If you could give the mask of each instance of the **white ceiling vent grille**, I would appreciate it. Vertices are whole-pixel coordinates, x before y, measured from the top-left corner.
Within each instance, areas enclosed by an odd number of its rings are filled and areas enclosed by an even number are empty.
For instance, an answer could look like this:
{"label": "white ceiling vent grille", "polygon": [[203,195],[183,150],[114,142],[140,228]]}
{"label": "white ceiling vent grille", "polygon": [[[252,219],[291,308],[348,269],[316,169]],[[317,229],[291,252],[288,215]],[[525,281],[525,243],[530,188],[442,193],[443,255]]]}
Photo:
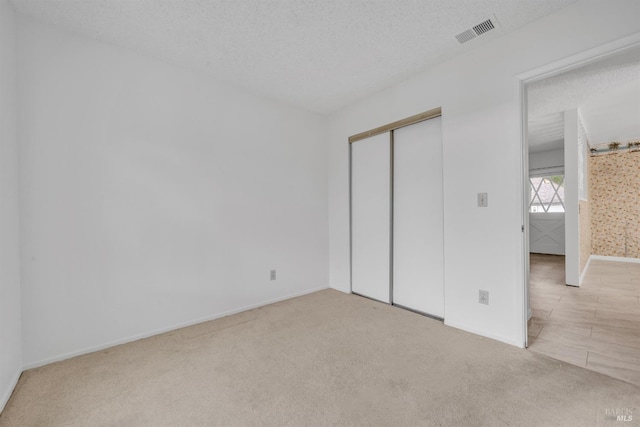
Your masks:
{"label": "white ceiling vent grille", "polygon": [[468,30],[463,32],[457,35],[456,36],[457,39],[461,44],[466,42],[476,37],[476,36],[475,32],[471,29]]}
{"label": "white ceiling vent grille", "polygon": [[495,17],[492,17],[455,36],[458,41],[462,44],[483,34],[496,28],[497,24]]}
{"label": "white ceiling vent grille", "polygon": [[489,31],[495,28],[493,22],[489,19],[473,27],[473,29],[477,35],[480,35]]}

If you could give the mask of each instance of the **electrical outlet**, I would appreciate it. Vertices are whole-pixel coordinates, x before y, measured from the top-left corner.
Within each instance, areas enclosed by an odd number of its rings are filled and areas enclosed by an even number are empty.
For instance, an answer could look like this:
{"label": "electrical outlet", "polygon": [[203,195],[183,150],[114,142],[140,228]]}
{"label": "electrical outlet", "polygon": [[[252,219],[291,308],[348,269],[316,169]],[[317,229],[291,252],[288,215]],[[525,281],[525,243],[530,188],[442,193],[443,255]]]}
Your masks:
{"label": "electrical outlet", "polygon": [[488,193],[478,193],[477,195],[477,199],[478,207],[488,207]]}
{"label": "electrical outlet", "polygon": [[485,290],[479,290],[479,303],[481,304],[488,305],[489,303],[489,292]]}
{"label": "electrical outlet", "polygon": [[276,281],[276,270],[270,270],[270,280],[274,281],[275,279]]}

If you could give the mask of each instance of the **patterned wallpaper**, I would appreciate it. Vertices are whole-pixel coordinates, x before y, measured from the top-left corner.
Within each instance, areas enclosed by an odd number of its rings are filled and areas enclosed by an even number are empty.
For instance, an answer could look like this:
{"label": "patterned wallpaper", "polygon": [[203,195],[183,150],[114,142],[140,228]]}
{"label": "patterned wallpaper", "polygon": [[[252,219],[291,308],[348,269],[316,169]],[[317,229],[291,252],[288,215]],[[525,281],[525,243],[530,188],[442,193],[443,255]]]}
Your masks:
{"label": "patterned wallpaper", "polygon": [[589,187],[591,207],[590,211],[591,217],[592,253],[595,255],[640,258],[640,151],[630,152],[620,150],[620,152],[589,157]]}

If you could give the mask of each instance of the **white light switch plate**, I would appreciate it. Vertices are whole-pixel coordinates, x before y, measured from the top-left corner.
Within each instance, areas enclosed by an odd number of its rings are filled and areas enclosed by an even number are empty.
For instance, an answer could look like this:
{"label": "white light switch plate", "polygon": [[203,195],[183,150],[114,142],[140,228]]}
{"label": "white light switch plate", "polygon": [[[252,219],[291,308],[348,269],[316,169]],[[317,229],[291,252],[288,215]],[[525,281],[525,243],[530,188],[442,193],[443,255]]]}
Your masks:
{"label": "white light switch plate", "polygon": [[478,207],[488,207],[488,193],[478,193],[477,197],[478,201]]}

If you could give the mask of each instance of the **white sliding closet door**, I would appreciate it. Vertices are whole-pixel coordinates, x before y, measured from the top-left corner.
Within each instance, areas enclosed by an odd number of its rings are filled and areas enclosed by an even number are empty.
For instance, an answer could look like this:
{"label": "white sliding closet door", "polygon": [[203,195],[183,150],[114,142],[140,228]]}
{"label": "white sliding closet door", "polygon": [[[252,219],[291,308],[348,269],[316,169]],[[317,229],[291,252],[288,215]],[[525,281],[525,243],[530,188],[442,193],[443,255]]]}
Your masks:
{"label": "white sliding closet door", "polygon": [[390,133],[385,133],[355,142],[351,146],[351,181],[352,261],[351,266],[352,292],[388,303],[390,302]]}
{"label": "white sliding closet door", "polygon": [[393,241],[393,303],[437,317],[444,318],[444,267],[443,244],[443,195],[441,118],[439,117],[394,130]]}

